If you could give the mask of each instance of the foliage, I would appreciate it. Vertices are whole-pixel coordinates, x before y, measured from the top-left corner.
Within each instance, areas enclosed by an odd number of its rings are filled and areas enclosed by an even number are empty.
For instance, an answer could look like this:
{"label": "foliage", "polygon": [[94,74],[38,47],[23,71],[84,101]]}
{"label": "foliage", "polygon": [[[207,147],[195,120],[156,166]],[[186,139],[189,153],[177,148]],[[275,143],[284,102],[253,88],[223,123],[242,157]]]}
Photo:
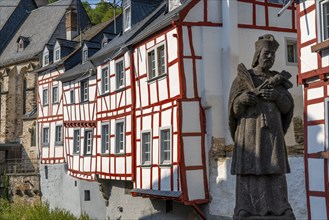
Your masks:
{"label": "foliage", "polygon": [[4,187],[4,191],[2,197],[3,198],[7,200],[11,199],[10,198],[9,191],[9,178],[6,172],[6,170],[3,174]]}
{"label": "foliage", "polygon": [[94,9],[92,8],[88,2],[82,2],[86,11],[89,16],[92,23],[94,24],[98,24],[114,18],[114,13],[117,15],[121,13],[122,11],[122,9],[118,6],[116,6],[116,9],[114,9],[113,4],[108,3],[104,1],[100,2],[99,2]]}
{"label": "foliage", "polygon": [[5,220],[13,220],[11,219],[20,220],[27,220],[31,219],[36,220],[45,220],[43,219],[52,220],[89,220],[88,215],[84,214],[77,218],[67,210],[60,209],[56,208],[57,209],[50,210],[48,204],[43,204],[39,203],[34,205],[27,206],[26,204],[20,203],[11,203],[7,200],[3,199],[0,199],[0,219]]}

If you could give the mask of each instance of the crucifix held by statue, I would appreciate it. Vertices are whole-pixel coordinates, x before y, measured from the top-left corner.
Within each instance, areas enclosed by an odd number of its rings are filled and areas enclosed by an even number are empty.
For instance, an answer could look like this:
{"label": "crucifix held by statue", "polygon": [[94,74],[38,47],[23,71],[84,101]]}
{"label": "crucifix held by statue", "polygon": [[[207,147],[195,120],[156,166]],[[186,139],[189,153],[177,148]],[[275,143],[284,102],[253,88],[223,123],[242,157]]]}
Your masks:
{"label": "crucifix held by statue", "polygon": [[234,212],[234,219],[295,219],[292,209],[288,201],[287,185],[285,174],[290,172],[285,141],[284,137],[287,131],[293,116],[294,103],[291,95],[288,90],[293,86],[289,79],[292,76],[286,71],[279,72],[270,70],[274,63],[275,59],[275,53],[279,46],[273,35],[267,34],[260,37],[255,44],[255,52],[252,64],[252,69],[248,69],[242,64],[238,64],[238,73],[232,84],[229,101],[229,124],[231,135],[234,141],[234,147],[231,170],[231,174],[236,176],[236,204]]}

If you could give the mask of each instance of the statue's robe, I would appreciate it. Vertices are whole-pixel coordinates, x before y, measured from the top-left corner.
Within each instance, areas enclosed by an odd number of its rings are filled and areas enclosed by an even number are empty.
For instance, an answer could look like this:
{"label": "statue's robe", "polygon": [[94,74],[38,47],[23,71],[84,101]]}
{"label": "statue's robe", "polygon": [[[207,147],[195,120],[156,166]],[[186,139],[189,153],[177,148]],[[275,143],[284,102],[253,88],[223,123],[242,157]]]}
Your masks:
{"label": "statue's robe", "polygon": [[251,69],[246,72],[239,72],[232,85],[229,102],[229,124],[232,137],[235,143],[232,160],[231,175],[237,175],[237,192],[235,214],[237,215],[240,210],[245,210],[254,215],[281,215],[286,210],[291,208],[288,202],[285,174],[290,172],[284,136],[292,119],[294,106],[292,96],[282,83],[274,87],[280,94],[280,98],[274,102],[264,100],[261,96],[257,96],[257,103],[253,106],[246,106],[239,103],[238,98],[243,92],[252,92],[266,80],[278,73],[271,70],[270,75],[256,75]]}

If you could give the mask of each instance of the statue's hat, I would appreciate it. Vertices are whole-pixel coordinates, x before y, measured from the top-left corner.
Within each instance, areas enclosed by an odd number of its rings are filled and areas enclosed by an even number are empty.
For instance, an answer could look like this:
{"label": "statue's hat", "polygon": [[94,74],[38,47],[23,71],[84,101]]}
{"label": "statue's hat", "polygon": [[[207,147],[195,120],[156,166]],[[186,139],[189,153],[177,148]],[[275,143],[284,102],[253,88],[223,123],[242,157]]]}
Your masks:
{"label": "statue's hat", "polygon": [[279,44],[275,39],[273,35],[269,34],[265,34],[265,35],[259,37],[255,44],[256,51],[260,51],[262,48],[266,48],[275,51],[278,49],[279,45]]}

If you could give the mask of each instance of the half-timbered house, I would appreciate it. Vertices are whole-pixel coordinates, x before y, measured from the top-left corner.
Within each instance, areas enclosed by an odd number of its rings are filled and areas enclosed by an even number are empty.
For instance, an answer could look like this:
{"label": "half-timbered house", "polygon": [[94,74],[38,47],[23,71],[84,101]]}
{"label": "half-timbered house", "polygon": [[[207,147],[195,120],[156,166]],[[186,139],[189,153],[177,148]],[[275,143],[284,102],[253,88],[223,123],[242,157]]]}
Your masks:
{"label": "half-timbered house", "polygon": [[328,86],[329,66],[329,0],[311,0],[309,1],[300,1],[297,7],[298,47],[298,83],[303,86],[304,108],[304,126],[305,150],[304,154],[305,164],[305,178],[308,214],[309,219],[329,219],[329,193],[328,160],[329,156],[328,151],[328,140],[329,98]]}
{"label": "half-timbered house", "polygon": [[[280,0],[194,1],[148,0],[122,0],[122,29],[117,36],[108,33],[104,35],[101,46],[86,41],[81,48],[81,63],[57,77],[58,85],[62,85],[63,108],[62,117],[64,140],[62,150],[69,174],[78,179],[93,181],[98,181],[104,198],[108,201],[107,216],[114,218],[139,218],[171,212],[173,217],[184,218],[195,214],[193,209],[204,218],[206,216],[197,205],[209,203],[208,216],[230,216],[233,212],[234,191],[229,187],[235,184],[229,177],[229,159],[223,157],[230,155],[232,143],[228,130],[227,107],[230,85],[236,74],[236,68],[239,63],[251,64],[255,41],[265,32],[273,34],[280,44],[274,69],[290,71],[295,77],[297,70],[297,50],[295,5],[293,4],[278,18],[277,13],[283,6]],[[294,87],[292,91],[296,105],[295,118],[302,116],[301,89]],[[286,143],[291,146],[296,145],[294,126],[290,127]],[[56,151],[43,155],[44,162],[53,157],[56,164]],[[300,197],[290,202],[295,207],[302,203]],[[94,54],[88,52],[102,47]],[[218,160],[225,165],[220,167]],[[229,205],[231,210],[224,209]]]}

